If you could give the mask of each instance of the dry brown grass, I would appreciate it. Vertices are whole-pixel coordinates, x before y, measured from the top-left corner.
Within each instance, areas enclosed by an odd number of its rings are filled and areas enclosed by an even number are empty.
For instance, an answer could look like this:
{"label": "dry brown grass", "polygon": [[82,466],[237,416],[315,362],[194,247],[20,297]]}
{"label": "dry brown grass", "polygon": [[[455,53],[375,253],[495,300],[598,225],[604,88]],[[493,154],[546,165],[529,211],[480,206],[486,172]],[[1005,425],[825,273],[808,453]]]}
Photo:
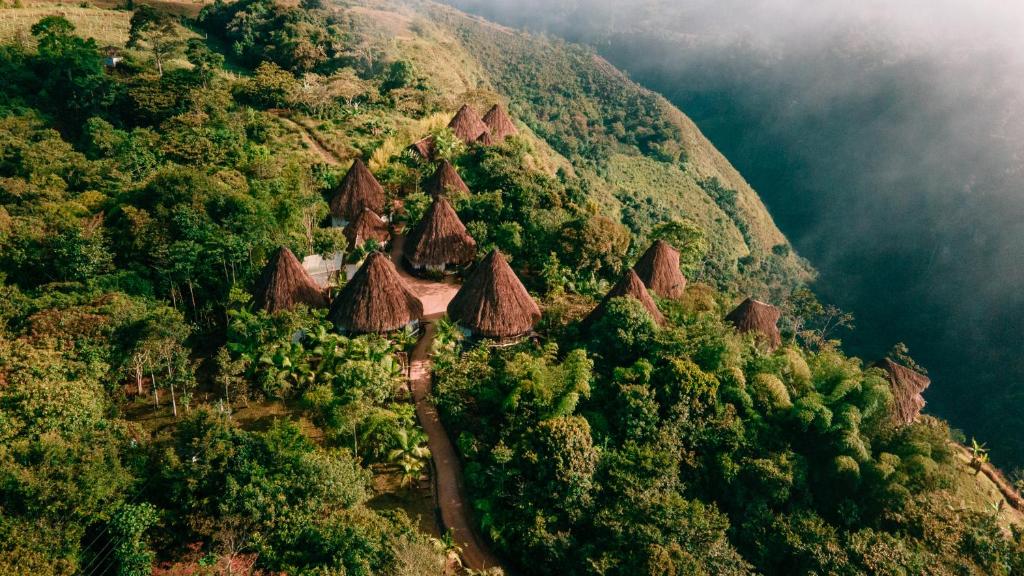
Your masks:
{"label": "dry brown grass", "polygon": [[127,42],[131,12],[94,7],[82,7],[77,4],[47,3],[27,3],[23,8],[0,8],[0,41],[5,42],[21,39],[29,41],[31,37],[30,30],[33,25],[45,16],[63,16],[75,25],[77,34],[83,37],[93,38],[102,46],[111,45],[122,46]]}

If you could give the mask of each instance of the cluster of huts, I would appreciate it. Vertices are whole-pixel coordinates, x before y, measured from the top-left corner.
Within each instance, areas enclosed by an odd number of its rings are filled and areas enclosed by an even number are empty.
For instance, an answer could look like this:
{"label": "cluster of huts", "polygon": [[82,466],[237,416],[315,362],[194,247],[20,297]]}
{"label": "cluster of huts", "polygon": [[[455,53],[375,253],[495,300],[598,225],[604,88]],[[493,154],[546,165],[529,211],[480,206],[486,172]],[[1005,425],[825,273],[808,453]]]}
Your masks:
{"label": "cluster of huts", "polygon": [[[282,247],[271,257],[256,286],[256,305],[271,312],[290,308],[299,303],[315,308],[330,305],[329,318],[342,333],[387,333],[416,325],[423,317],[423,305],[403,279],[390,258],[378,250],[369,255],[332,302],[287,247]],[[471,271],[448,306],[447,314],[472,336],[511,342],[531,333],[542,312],[499,250],[493,250]],[[414,272],[448,272],[464,268],[476,258],[477,246],[447,198],[450,193],[470,193],[468,188],[450,161],[441,161],[426,185],[433,201],[422,219],[406,236],[402,263]],[[664,240],[656,240],[583,321],[584,328],[600,319],[612,298],[635,298],[659,325],[665,322],[650,293],[669,300],[683,297],[687,281],[679,269],[679,253]],[[385,202],[385,191],[361,159],[356,159],[329,201],[333,225],[341,227],[351,249],[372,239],[382,246],[390,240],[389,225],[382,215]],[[489,145],[516,134],[516,127],[502,107],[495,104],[482,119],[470,106],[461,107],[448,126],[462,142]],[[781,311],[774,306],[748,297],[725,317],[739,332],[753,335],[764,350],[775,351],[783,341],[778,327]],[[894,421],[905,425],[915,420],[926,403],[920,393],[931,383],[928,378],[889,359],[874,364],[886,372],[895,398]],[[426,159],[434,160],[434,140],[430,136],[412,144],[409,148]]]}

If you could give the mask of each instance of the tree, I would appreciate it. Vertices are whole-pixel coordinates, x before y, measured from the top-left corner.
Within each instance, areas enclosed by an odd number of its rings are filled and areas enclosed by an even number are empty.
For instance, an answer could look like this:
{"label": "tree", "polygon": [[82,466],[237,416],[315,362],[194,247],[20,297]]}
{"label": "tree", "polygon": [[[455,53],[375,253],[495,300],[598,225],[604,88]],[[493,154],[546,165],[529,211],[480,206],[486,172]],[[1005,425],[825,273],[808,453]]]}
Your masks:
{"label": "tree", "polygon": [[153,56],[159,77],[163,75],[165,62],[182,48],[182,40],[180,30],[174,19],[170,14],[160,11],[148,5],[140,5],[135,11],[130,21],[129,38],[126,46],[133,48],[139,48],[144,44],[148,46]]}
{"label": "tree", "polygon": [[186,45],[185,54],[187,59],[193,66],[193,71],[202,84],[205,89],[214,76],[215,71],[221,68],[225,58],[220,54],[209,49],[209,48],[203,40],[196,38],[192,38],[187,41]]}
{"label": "tree", "polygon": [[664,240],[674,247],[680,254],[680,267],[684,272],[691,273],[695,271],[705,256],[708,250],[708,242],[704,231],[693,222],[687,219],[664,222],[655,226],[651,233],[651,238]]}
{"label": "tree", "polygon": [[46,16],[32,26],[31,32],[38,42],[38,60],[37,73],[41,79],[41,101],[59,113],[66,115],[63,119],[70,125],[75,126],[111,103],[114,96],[110,81],[104,73],[102,57],[94,39],[85,40],[74,35],[75,26],[62,16]]}
{"label": "tree", "polygon": [[109,536],[115,543],[113,554],[118,576],[146,576],[152,573],[154,554],[147,545],[144,535],[146,531],[158,521],[157,509],[147,501],[140,504],[124,504],[114,514],[108,524]]}
{"label": "tree", "polygon": [[430,450],[424,445],[427,439],[425,434],[418,429],[401,428],[395,431],[394,436],[395,447],[388,453],[388,460],[398,465],[402,471],[402,484],[412,484],[419,479],[426,462],[430,457]]}

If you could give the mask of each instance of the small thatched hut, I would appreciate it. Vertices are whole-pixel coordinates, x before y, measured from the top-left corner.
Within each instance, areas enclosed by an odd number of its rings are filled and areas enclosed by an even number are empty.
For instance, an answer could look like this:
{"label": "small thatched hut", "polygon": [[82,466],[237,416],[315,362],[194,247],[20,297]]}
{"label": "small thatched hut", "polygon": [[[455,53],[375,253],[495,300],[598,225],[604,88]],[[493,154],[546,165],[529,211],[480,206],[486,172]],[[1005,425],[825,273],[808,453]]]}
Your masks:
{"label": "small thatched hut", "polygon": [[503,141],[508,137],[518,134],[518,130],[512,120],[503,107],[499,104],[495,104],[483,117],[483,121],[489,130],[490,140],[495,143],[499,143]]}
{"label": "small thatched hut", "polygon": [[657,324],[664,324],[665,319],[648,292],[646,287],[634,270],[629,269],[588,316],[583,321],[583,326],[590,326],[604,315],[607,305],[612,299],[620,297],[629,297],[639,301]]}
{"label": "small thatched hut", "polygon": [[656,294],[663,298],[676,299],[681,298],[684,294],[686,283],[686,279],[681,272],[679,265],[680,256],[678,251],[665,241],[659,239],[654,242],[641,257],[633,268],[645,285]]}
{"label": "small thatched hut", "polygon": [[440,165],[427,183],[426,188],[431,195],[459,193],[470,193],[469,189],[450,161],[444,160]]}
{"label": "small thatched hut", "polygon": [[480,145],[485,147],[494,145],[495,141],[492,137],[489,132],[485,132],[477,138],[476,142]]}
{"label": "small thatched hut", "polygon": [[443,271],[450,267],[464,266],[474,259],[476,252],[476,242],[469,234],[448,200],[443,194],[435,197],[431,205],[421,220],[407,236],[404,246],[405,259],[412,270]]}
{"label": "small thatched hut", "polygon": [[873,365],[884,370],[889,381],[894,401],[892,416],[893,421],[899,426],[908,425],[915,421],[926,404],[922,392],[932,383],[928,377],[916,371],[895,362],[888,357]]}
{"label": "small thatched hut", "polygon": [[368,256],[361,267],[344,287],[331,306],[328,317],[340,332],[356,334],[392,332],[414,324],[419,320],[423,313],[422,303],[403,281],[391,261],[384,253],[375,251]]}
{"label": "small thatched hut", "polygon": [[462,140],[465,144],[470,144],[474,142],[484,133],[488,131],[488,127],[482,120],[479,115],[474,109],[467,105],[463,105],[451,120],[448,126],[453,132],[455,136]]}
{"label": "small thatched hut", "polygon": [[516,339],[529,333],[541,316],[540,309],[499,251],[494,249],[471,273],[449,304],[447,310],[449,317],[468,330],[472,336],[501,340]]}
{"label": "small thatched hut", "polygon": [[355,219],[367,208],[379,214],[383,211],[385,200],[384,190],[365,164],[362,159],[357,158],[333,193],[329,202],[332,219],[335,225],[342,226]]}
{"label": "small thatched hut", "polygon": [[737,330],[743,333],[754,333],[763,340],[768,350],[773,351],[781,345],[781,335],[778,328],[777,323],[781,315],[779,309],[771,305],[748,297],[736,308],[726,316],[725,320],[731,322]]}
{"label": "small thatched hut", "polygon": [[372,239],[383,245],[389,241],[390,235],[387,223],[375,212],[369,208],[365,208],[360,214],[343,229],[343,234],[348,241],[348,250],[353,250]]}
{"label": "small thatched hut", "polygon": [[293,253],[287,248],[282,246],[273,253],[261,272],[254,289],[255,303],[256,307],[272,313],[282,310],[290,310],[298,304],[303,304],[312,308],[327,306],[327,298],[324,292],[306,271]]}
{"label": "small thatched hut", "polygon": [[434,158],[435,148],[435,140],[434,136],[428,136],[411,144],[407,149],[409,150],[423,159],[429,161]]}

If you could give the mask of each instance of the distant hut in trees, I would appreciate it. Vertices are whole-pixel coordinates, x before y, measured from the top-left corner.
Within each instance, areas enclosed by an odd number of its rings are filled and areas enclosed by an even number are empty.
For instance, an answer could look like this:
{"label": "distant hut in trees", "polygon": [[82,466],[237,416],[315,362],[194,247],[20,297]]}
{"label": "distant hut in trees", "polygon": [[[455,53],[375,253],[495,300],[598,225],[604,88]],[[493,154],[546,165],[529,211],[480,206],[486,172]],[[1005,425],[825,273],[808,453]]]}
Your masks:
{"label": "distant hut in trees", "polygon": [[330,209],[333,223],[337,226],[343,226],[361,215],[364,209],[369,209],[380,214],[384,208],[385,196],[383,188],[376,179],[361,158],[357,158],[352,165],[341,182],[335,190],[330,200]]}
{"label": "distant hut in trees", "polygon": [[422,303],[401,278],[390,259],[382,252],[376,251],[371,254],[338,295],[331,307],[328,317],[340,332],[356,334],[392,332],[417,323],[423,313]]}
{"label": "distant hut in trees", "polygon": [[895,362],[888,357],[873,365],[883,369],[886,373],[894,401],[892,416],[893,421],[900,426],[909,425],[915,421],[926,404],[922,392],[932,383],[928,377],[916,371]]}
{"label": "distant hut in trees", "polygon": [[471,262],[476,255],[476,242],[469,234],[448,200],[443,194],[435,197],[431,205],[421,220],[407,236],[404,246],[405,260],[414,271],[424,270],[434,272],[444,271],[452,267],[461,267]]}
{"label": "distant hut in trees", "polygon": [[725,320],[731,322],[740,333],[755,333],[758,338],[763,340],[768,350],[773,351],[781,345],[781,336],[777,324],[781,314],[777,307],[748,297],[736,308],[726,316]]}
{"label": "distant hut in trees", "polygon": [[428,136],[411,144],[407,149],[414,154],[427,161],[433,160],[435,152],[435,136]]}
{"label": "distant hut in trees", "polygon": [[488,131],[488,127],[483,121],[475,110],[468,105],[464,104],[453,117],[448,126],[457,138],[468,144],[475,142],[484,133]]}
{"label": "distant hut in trees", "polygon": [[683,297],[687,280],[679,269],[680,254],[671,245],[663,240],[659,239],[654,242],[641,257],[633,268],[639,277],[648,288],[662,298],[677,299]]}
{"label": "distant hut in trees", "polygon": [[507,341],[519,338],[529,333],[541,316],[540,309],[511,268],[499,250],[493,250],[474,269],[449,304],[447,310],[449,317],[468,330],[471,336]]}
{"label": "distant hut in trees", "polygon": [[510,117],[503,107],[499,104],[495,104],[485,115],[483,119],[484,124],[488,127],[489,133],[489,139],[494,143],[498,143],[502,142],[508,137],[518,134],[518,130]]}
{"label": "distant hut in trees", "polygon": [[291,310],[298,304],[304,304],[312,309],[327,306],[327,299],[324,292],[306,271],[292,252],[288,248],[281,246],[273,253],[261,272],[254,289],[255,303],[256,307],[272,313],[282,310]]}
{"label": "distant hut in trees", "polygon": [[348,250],[353,250],[361,246],[371,239],[376,241],[381,245],[385,245],[390,239],[388,225],[378,214],[369,208],[365,208],[360,215],[346,225],[342,232],[348,241]]}
{"label": "distant hut in trees", "polygon": [[469,193],[470,191],[468,187],[462,179],[450,161],[444,160],[429,180],[426,187],[428,192],[432,195],[458,193]]}
{"label": "distant hut in trees", "polygon": [[605,296],[598,305],[582,322],[585,327],[593,325],[605,314],[609,302],[614,298],[627,297],[637,300],[650,315],[657,324],[664,324],[665,320],[641,279],[633,269],[629,269]]}

